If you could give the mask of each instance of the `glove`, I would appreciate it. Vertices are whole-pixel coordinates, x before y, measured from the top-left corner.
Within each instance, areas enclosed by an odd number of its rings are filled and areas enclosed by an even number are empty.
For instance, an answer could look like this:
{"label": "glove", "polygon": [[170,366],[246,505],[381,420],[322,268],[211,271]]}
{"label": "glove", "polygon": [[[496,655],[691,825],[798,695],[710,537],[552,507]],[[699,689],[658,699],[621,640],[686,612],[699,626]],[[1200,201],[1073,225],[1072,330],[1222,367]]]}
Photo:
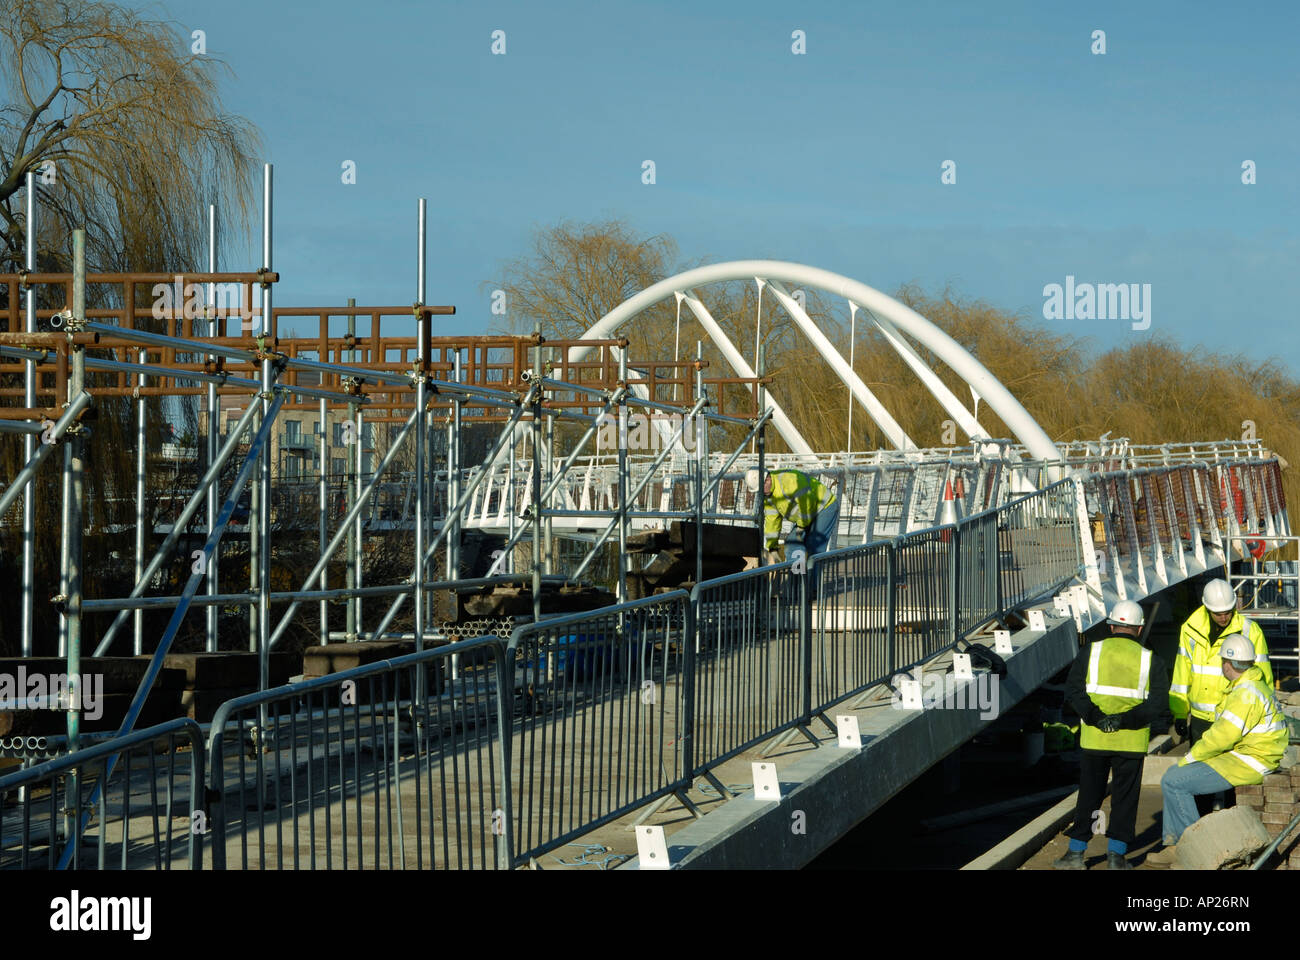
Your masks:
{"label": "glove", "polygon": [[1114,733],[1120,729],[1120,715],[1105,715],[1097,726],[1104,733]]}
{"label": "glove", "polygon": [[1186,719],[1176,719],[1174,723],[1174,728],[1179,737],[1186,738],[1188,734],[1188,725]]}

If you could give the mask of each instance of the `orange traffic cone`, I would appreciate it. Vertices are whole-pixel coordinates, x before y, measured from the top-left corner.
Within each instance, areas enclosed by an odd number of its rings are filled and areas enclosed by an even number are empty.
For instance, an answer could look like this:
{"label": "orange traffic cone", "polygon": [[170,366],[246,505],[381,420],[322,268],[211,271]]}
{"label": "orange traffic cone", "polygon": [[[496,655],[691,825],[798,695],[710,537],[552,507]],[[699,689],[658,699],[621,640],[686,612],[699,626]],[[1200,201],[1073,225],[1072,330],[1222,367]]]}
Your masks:
{"label": "orange traffic cone", "polygon": [[[954,498],[952,481],[948,480],[945,484],[944,496],[941,507],[940,522],[941,526],[955,525],[958,521],[958,516],[956,504]],[[950,538],[950,531],[944,530],[941,536],[942,542],[948,542]]]}

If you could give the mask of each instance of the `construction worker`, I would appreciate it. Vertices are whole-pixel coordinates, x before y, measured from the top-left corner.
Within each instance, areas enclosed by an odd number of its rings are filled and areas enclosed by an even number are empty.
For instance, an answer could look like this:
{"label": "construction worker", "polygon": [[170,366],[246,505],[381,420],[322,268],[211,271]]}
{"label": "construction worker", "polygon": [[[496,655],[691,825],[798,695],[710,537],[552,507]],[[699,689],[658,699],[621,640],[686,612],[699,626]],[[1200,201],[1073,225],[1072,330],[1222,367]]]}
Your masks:
{"label": "construction worker", "polygon": [[1236,633],[1223,638],[1219,646],[1220,668],[1226,687],[1216,706],[1215,718],[1185,756],[1164,774],[1161,784],[1163,799],[1163,848],[1146,856],[1149,863],[1174,865],[1177,844],[1186,828],[1199,819],[1196,796],[1221,792],[1236,786],[1262,783],[1264,777],[1278,767],[1288,743],[1288,730],[1271,684],[1265,681],[1263,668],[1257,663],[1255,643]]}
{"label": "construction worker", "polygon": [[1203,604],[1183,624],[1170,687],[1170,707],[1175,719],[1175,730],[1194,745],[1214,721],[1217,706],[1227,687],[1220,665],[1220,644],[1223,637],[1234,634],[1244,636],[1252,645],[1255,652],[1252,658],[1265,683],[1272,689],[1273,679],[1266,642],[1259,624],[1242,616],[1237,610],[1237,597],[1226,580],[1216,579],[1206,585],[1202,593]]}
{"label": "construction worker", "polygon": [[1139,642],[1145,617],[1139,604],[1125,600],[1114,604],[1107,621],[1110,634],[1083,647],[1071,669],[1066,686],[1066,700],[1081,718],[1079,742],[1081,747],[1080,780],[1074,823],[1069,832],[1069,850],[1052,865],[1057,869],[1085,869],[1084,858],[1087,843],[1095,831],[1109,773],[1112,779],[1110,820],[1106,826],[1108,870],[1132,870],[1125,856],[1134,839],[1143,763],[1147,751],[1150,725],[1164,712],[1168,694],[1168,675],[1162,661]]}
{"label": "construction worker", "polygon": [[[765,562],[780,562],[782,555],[779,544],[783,521],[789,521],[802,532],[803,551],[808,557],[827,551],[833,544],[838,523],[839,505],[837,497],[824,485],[814,478],[798,470],[778,470],[767,473],[763,483]],[[751,493],[757,493],[759,486],[759,470],[753,469],[746,472],[746,484]]]}

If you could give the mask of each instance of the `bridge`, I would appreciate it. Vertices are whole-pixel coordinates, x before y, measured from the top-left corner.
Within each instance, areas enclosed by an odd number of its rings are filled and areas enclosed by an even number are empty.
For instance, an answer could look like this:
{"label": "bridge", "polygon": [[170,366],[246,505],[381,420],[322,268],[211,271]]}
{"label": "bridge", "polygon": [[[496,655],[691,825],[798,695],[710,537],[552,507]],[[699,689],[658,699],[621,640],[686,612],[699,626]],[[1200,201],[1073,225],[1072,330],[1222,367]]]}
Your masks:
{"label": "bridge", "polygon": [[[420,206],[415,307],[274,308],[269,226],[259,272],[182,274],[178,284],[238,284],[261,296],[256,322],[211,303],[198,316],[165,316],[161,333],[135,295],[152,275],[9,276],[9,328],[0,338],[1,372],[25,377],[23,407],[7,407],[0,429],[23,434],[27,463],[0,491],[0,512],[23,536],[22,659],[36,671],[32,502],[44,462],[63,453],[58,655],[65,681],[66,733],[22,728],[30,713],[10,712],[3,749],[19,766],[0,778],[0,867],[523,867],[576,843],[611,849],[601,864],[798,867],[1071,661],[1082,636],[1117,599],[1149,601],[1215,573],[1233,577],[1244,609],[1268,623],[1270,642],[1297,619],[1296,562],[1278,458],[1260,442],[1054,443],[979,361],[926,319],[861,282],[798,264],[744,261],[691,270],[637,294],[577,339],[432,337],[431,319],[454,311],[425,305],[423,201]],[[751,279],[789,314],[892,446],[878,451],[814,451],[706,308],[708,284]],[[839,296],[878,327],[970,442],[962,447],[920,449],[804,311],[794,286]],[[761,503],[744,484],[745,471],[796,468],[820,477],[842,501],[834,550],[760,566]],[[137,405],[136,491],[126,518],[85,499],[96,438],[83,415],[112,396]],[[204,710],[143,725],[195,608],[203,608],[202,654],[249,678]],[[668,298],[691,311],[732,370],[716,376],[704,359],[633,359],[619,331]],[[107,667],[129,644],[148,659],[111,730],[88,732],[82,674]],[[84,596],[83,543],[135,529],[133,587],[127,597]],[[204,398],[202,436],[165,459],[145,455],[147,398]],[[913,341],[942,359],[1016,435],[995,439],[923,360]],[[171,469],[174,491],[148,517],[148,474]],[[40,285],[67,290],[66,307],[36,308]],[[297,642],[292,681],[272,682],[276,662]],[[319,326],[313,337],[279,336],[287,317]],[[672,556],[652,583],[632,557]],[[415,337],[388,336],[394,317],[416,325]],[[308,562],[291,569],[281,559],[306,544]],[[163,630],[144,631],[144,614],[167,617]],[[240,617],[234,646],[225,610]],[[792,832],[795,811],[813,826]]]}

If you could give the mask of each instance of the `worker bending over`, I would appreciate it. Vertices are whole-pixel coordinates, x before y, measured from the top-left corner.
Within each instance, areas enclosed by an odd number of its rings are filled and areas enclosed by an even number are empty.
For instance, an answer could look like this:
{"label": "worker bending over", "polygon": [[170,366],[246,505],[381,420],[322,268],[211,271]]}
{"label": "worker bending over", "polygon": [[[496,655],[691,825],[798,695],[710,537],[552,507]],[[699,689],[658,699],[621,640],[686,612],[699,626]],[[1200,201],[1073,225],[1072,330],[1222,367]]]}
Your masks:
{"label": "worker bending over", "polygon": [[[834,493],[819,481],[805,473],[793,469],[768,472],[763,482],[765,563],[781,562],[780,538],[783,521],[788,521],[801,531],[804,551],[809,557],[832,549],[838,523],[839,503]],[[753,469],[746,472],[746,484],[751,493],[757,493],[759,486],[759,470]]]}

